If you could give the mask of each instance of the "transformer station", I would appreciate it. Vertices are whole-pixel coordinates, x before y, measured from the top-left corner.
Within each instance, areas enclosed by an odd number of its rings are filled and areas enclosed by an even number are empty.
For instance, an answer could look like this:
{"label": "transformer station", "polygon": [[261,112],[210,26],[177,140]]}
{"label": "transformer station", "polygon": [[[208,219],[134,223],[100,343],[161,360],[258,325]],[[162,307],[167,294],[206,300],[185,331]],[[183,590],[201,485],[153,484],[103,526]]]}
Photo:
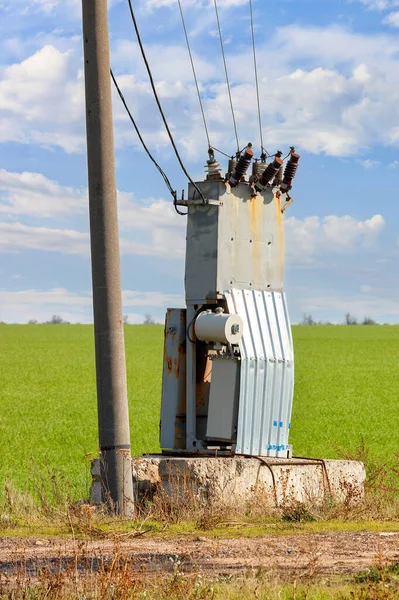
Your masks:
{"label": "transformer station", "polygon": [[[210,148],[205,180],[189,185],[188,198],[177,201],[177,205],[187,207],[187,228],[185,274],[186,308],[169,308],[166,313],[160,436],[161,447],[166,454],[233,455],[276,457],[290,457],[292,449],[288,442],[290,428],[294,383],[294,361],[291,329],[283,286],[284,264],[284,213],[292,201],[290,192],[300,157],[292,147],[285,164],[281,152],[277,152],[268,165],[265,154],[254,160],[252,147],[249,143],[247,148],[229,161],[226,176],[221,175],[221,167]],[[244,179],[252,162],[252,173],[248,180]]]}
{"label": "transformer station", "polygon": [[[184,495],[188,478],[198,498],[213,498],[236,505],[253,496],[260,484],[266,500],[275,508],[287,501],[324,502],[332,496],[339,502],[355,502],[364,495],[365,469],[360,461],[284,460],[291,457],[289,438],[294,382],[294,358],[290,324],[283,286],[284,264],[284,215],[292,200],[290,193],[300,158],[293,147],[283,160],[281,151],[270,156],[264,151],[251,0],[250,9],[261,155],[255,160],[251,144],[241,151],[231,95],[216,0],[214,3],[238,154],[230,160],[224,177],[212,149],[180,1],[179,6],[209,149],[205,181],[194,182],[184,167],[159,100],[130,0],[129,7],[141,52],[165,127],[181,167],[189,181],[188,197],[178,200],[168,177],[146,146],[112,71],[111,77],[146,152],[158,169],[174,199],[175,211],[186,214],[177,207],[187,207],[187,227],[185,278],[186,303],[185,308],[169,308],[166,313],[160,439],[164,456],[148,455],[131,460],[119,262],[117,207],[112,127],[112,112],[106,0],[84,0],[83,5],[87,137],[98,409],[101,458],[93,460],[91,498],[94,503],[106,501],[110,509],[130,518],[139,495],[162,489],[169,497],[176,487],[178,502]],[[244,179],[252,162],[251,177]]]}

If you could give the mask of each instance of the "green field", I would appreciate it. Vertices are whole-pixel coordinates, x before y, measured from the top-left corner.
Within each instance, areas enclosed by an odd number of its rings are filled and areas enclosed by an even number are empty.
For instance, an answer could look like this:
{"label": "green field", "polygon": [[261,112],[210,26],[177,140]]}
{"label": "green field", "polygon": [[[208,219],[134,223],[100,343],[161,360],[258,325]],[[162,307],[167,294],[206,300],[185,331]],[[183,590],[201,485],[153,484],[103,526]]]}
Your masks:
{"label": "green field", "polygon": [[[93,334],[92,326],[68,325],[0,325],[0,480],[9,479],[19,489],[32,489],[50,473],[61,473],[72,484],[75,497],[86,495],[89,484],[89,459],[84,455],[97,452],[97,432]],[[354,449],[363,435],[371,454],[379,460],[391,457],[397,451],[399,436],[397,424],[399,413],[398,401],[399,391],[399,326],[297,326],[293,328],[296,364],[296,381],[291,436],[295,454],[303,456],[336,457],[335,444],[347,450]],[[125,326],[132,446],[133,454],[157,451],[161,384],[163,330],[162,326]]]}

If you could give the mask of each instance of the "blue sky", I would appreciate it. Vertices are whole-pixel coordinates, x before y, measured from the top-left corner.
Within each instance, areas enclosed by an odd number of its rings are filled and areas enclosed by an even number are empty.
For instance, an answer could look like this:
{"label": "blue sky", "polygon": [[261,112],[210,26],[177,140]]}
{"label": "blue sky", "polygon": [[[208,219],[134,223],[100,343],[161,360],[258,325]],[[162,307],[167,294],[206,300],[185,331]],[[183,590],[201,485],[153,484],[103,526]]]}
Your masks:
{"label": "blue sky", "polygon": [[[398,323],[399,251],[397,184],[399,175],[399,0],[253,0],[259,70],[264,142],[270,152],[295,146],[302,157],[293,192],[295,202],[286,213],[286,289],[292,322],[299,322],[306,311],[317,319],[342,322],[348,310],[360,319],[367,315],[381,322]],[[56,313],[73,322],[92,322],[80,0],[3,0],[0,11],[0,320],[23,323],[30,319],[46,320]],[[142,150],[117,96],[113,97],[124,309],[132,323],[140,323],[148,312],[161,323],[166,307],[183,305],[185,219],[175,214],[163,182]],[[133,0],[160,97],[186,165],[192,176],[201,180],[208,152],[176,0]],[[136,43],[126,0],[109,2],[111,62],[121,86],[146,141],[178,191],[186,187],[157,112]],[[200,83],[212,144],[230,154],[236,150],[213,8],[211,0],[182,0]],[[250,140],[259,148],[248,0],[219,0],[220,12],[241,146]]]}

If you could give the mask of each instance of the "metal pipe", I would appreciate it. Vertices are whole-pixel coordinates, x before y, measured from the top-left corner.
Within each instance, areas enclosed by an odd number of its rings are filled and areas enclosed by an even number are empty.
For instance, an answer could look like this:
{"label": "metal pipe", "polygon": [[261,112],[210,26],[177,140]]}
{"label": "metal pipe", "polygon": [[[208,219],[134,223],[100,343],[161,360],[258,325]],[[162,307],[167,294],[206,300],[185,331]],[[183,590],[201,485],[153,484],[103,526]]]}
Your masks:
{"label": "metal pipe", "polygon": [[113,129],[107,11],[107,0],[82,0],[83,20],[86,116],[92,275],[97,389],[99,439],[102,461],[101,475],[105,493],[105,499],[113,510],[126,517],[131,517],[134,511],[126,373],[122,305],[116,184],[115,173]]}

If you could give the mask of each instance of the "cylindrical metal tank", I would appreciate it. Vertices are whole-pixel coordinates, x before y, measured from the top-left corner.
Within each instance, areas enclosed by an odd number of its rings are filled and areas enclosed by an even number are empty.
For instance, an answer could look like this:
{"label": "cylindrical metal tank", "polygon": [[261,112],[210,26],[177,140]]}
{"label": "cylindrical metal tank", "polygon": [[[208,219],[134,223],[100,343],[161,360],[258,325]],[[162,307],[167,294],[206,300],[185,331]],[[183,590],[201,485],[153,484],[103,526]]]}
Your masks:
{"label": "cylindrical metal tank", "polygon": [[217,342],[225,344],[239,344],[243,333],[243,322],[240,316],[236,314],[224,314],[221,312],[203,311],[197,318],[195,322],[195,332],[196,336],[200,341],[209,342]]}

